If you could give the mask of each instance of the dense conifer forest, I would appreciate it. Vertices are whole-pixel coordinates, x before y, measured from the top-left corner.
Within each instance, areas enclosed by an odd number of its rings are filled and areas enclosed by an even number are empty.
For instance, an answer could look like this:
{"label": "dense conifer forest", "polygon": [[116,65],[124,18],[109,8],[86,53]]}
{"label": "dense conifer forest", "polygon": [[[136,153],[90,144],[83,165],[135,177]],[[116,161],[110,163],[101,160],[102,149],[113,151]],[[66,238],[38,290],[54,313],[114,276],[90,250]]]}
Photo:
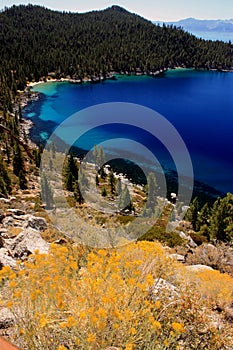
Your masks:
{"label": "dense conifer forest", "polygon": [[128,12],[122,8],[115,6],[102,11],[95,11],[83,14],[52,11],[42,7],[30,5],[26,6],[22,5],[7,8],[0,13],[0,55],[1,59],[0,74],[0,107],[9,109],[17,90],[25,87],[27,81],[37,80],[51,72],[58,77],[69,75],[79,77],[104,75],[109,71],[126,72],[154,72],[159,69],[177,66],[207,68],[231,69],[233,64],[233,46],[229,43],[205,41],[173,26],[163,27],[156,26],[149,21],[137,15]]}

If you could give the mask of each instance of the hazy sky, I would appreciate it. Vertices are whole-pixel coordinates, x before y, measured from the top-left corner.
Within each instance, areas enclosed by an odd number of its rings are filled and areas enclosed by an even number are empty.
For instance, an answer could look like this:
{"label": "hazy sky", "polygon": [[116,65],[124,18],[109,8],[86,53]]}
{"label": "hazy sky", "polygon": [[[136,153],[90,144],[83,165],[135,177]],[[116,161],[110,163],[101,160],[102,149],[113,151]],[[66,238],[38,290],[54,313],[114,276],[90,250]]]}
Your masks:
{"label": "hazy sky", "polygon": [[116,4],[151,20],[159,20],[170,21],[177,20],[189,17],[194,17],[200,19],[228,19],[233,18],[233,0],[65,0],[1,0],[0,4],[0,8],[9,7],[13,5],[30,3],[33,4],[38,4],[52,9],[63,10],[78,12],[85,12],[96,9],[102,9],[110,6]]}

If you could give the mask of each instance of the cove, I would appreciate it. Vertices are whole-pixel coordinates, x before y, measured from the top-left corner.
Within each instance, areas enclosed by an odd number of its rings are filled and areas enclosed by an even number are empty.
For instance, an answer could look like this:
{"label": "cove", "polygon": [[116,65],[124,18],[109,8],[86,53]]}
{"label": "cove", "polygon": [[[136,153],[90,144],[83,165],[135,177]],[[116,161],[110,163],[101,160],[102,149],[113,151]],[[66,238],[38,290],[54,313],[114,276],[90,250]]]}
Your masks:
{"label": "cove", "polygon": [[[73,114],[87,107],[102,103],[113,102],[126,102],[135,103],[153,109],[168,119],[177,130],[187,146],[193,164],[195,179],[202,182],[223,192],[233,192],[233,150],[232,146],[233,126],[233,73],[224,73],[212,71],[201,71],[177,69],[167,71],[164,77],[158,78],[153,78],[146,76],[117,76],[117,81],[107,81],[97,84],[90,84],[86,83],[81,85],[71,84],[67,82],[49,83],[37,85],[32,90],[40,92],[40,99],[28,105],[23,110],[24,117],[32,119],[34,126],[32,130],[32,138],[38,142],[45,140],[60,123]],[[94,130],[88,139],[92,141],[96,138],[96,144],[101,138],[101,132],[104,139],[115,137],[126,137],[130,130],[110,125],[103,130]],[[161,163],[167,168],[174,168],[169,157],[163,159],[163,151],[158,146],[157,150],[161,155]],[[146,145],[153,147],[154,140],[150,140],[150,136],[145,134]],[[88,149],[89,145],[84,142],[83,148]],[[134,129],[135,139],[139,137]]]}

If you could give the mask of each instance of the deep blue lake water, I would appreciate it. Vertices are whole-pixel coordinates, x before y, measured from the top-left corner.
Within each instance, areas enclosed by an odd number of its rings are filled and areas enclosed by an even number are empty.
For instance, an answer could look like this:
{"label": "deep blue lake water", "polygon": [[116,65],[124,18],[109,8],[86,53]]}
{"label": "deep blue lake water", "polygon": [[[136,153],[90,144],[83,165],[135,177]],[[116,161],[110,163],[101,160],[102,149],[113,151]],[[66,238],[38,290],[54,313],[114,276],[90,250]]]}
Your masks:
{"label": "deep blue lake water", "polygon": [[[137,77],[118,76],[116,81],[108,81],[98,84],[88,84],[78,85],[65,82],[41,84],[34,87],[34,91],[42,92],[40,99],[27,106],[24,110],[24,116],[32,119],[35,123],[34,133],[39,133],[42,139],[47,137],[55,123],[57,125],[76,112],[93,105],[109,102],[129,102],[139,104],[150,108],[158,112],[170,121],[183,139],[191,156],[196,180],[201,181],[224,192],[233,192],[233,149],[232,145],[233,135],[233,73],[227,73],[187,70],[168,71],[164,77],[155,79],[147,76]],[[115,128],[110,126],[104,130],[104,139],[123,135],[127,138],[128,128]],[[169,160],[164,160],[165,165],[169,167]],[[94,140],[95,132],[89,136]],[[152,142],[148,139],[148,143]]]}

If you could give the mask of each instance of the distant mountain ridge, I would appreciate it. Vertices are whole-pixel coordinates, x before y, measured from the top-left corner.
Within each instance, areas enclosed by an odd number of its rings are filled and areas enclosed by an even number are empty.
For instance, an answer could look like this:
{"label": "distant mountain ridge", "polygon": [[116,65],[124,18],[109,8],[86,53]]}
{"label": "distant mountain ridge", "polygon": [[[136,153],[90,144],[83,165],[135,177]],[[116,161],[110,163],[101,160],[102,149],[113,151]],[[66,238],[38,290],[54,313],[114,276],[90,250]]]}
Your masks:
{"label": "distant mountain ridge", "polygon": [[189,18],[181,20],[174,22],[168,22],[156,21],[153,23],[158,24],[162,24],[164,23],[170,25],[174,25],[178,27],[181,27],[188,31],[196,31],[217,32],[226,32],[233,33],[233,19],[221,20],[223,19],[215,20],[201,20],[193,18]]}

